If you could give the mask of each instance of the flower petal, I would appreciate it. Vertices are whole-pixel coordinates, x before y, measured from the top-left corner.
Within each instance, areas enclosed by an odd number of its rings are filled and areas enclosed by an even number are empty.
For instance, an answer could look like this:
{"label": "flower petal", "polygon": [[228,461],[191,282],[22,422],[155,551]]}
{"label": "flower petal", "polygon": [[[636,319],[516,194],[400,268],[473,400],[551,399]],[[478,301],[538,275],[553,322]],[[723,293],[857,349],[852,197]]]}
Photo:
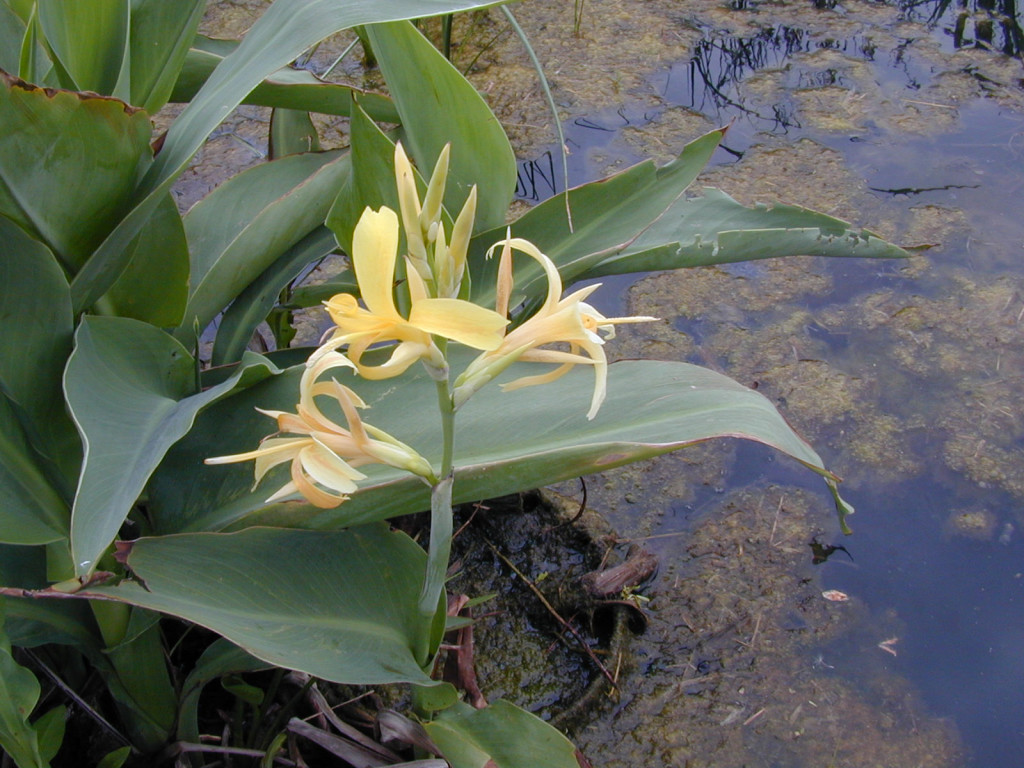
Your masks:
{"label": "flower petal", "polygon": [[378,212],[366,207],[353,232],[352,264],[364,303],[370,312],[388,319],[400,319],[395,307],[392,293],[399,235],[398,218],[394,211],[383,206]]}
{"label": "flower petal", "polygon": [[460,299],[435,298],[422,300],[413,305],[409,322],[424,331],[444,337],[477,349],[492,350],[500,346],[508,321],[496,312]]}

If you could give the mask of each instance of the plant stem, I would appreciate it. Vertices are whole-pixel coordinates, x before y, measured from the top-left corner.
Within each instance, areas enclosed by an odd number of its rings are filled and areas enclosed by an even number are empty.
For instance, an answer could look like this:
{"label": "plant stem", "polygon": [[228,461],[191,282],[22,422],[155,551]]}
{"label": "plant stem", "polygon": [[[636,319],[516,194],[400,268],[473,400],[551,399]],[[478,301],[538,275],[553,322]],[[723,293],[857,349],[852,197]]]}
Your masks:
{"label": "plant stem", "polygon": [[433,486],[431,494],[431,522],[427,564],[419,605],[421,613],[432,616],[437,611],[438,601],[442,592],[450,553],[453,528],[452,500],[454,441],[454,424],[455,412],[451,388],[450,376],[446,375],[444,379],[435,381],[442,427],[442,459],[437,483]]}
{"label": "plant stem", "polygon": [[437,390],[438,403],[442,424],[442,453],[441,466],[437,476],[442,480],[452,472],[453,468],[454,440],[454,420],[455,412],[452,393],[450,386],[450,378],[435,382]]}

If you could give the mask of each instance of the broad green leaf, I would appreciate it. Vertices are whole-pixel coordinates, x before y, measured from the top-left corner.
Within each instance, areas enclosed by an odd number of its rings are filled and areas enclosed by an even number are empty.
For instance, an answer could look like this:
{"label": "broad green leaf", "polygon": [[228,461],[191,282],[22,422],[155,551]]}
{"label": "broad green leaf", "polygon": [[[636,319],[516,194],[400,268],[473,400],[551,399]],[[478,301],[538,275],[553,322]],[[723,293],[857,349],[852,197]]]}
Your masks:
{"label": "broad green leaf", "polygon": [[[880,258],[904,257],[908,253],[865,230],[855,231],[847,222],[807,209],[784,205],[745,207],[718,190],[704,189],[703,197],[685,198],[684,191],[702,169],[722,136],[717,130],[688,144],[678,159],[658,169],[649,160],[609,178],[568,191],[574,217],[574,232],[570,233],[566,221],[564,196],[560,195],[530,210],[512,225],[513,235],[532,241],[557,264],[566,286],[576,281],[610,274],[669,269],[791,255],[853,256]],[[474,300],[487,307],[493,300],[496,263],[482,259],[486,249],[506,234],[503,226],[475,237],[472,243]],[[533,301],[544,294],[546,283],[540,266],[525,258],[516,268],[516,290]]]}
{"label": "broad green leaf", "polygon": [[656,221],[622,252],[606,257],[583,275],[589,277],[638,271],[717,264],[793,255],[875,258],[902,258],[908,255],[906,251],[887,242],[868,230],[854,230],[848,222],[802,207],[780,204],[745,207],[718,189],[704,188],[700,197],[682,199],[673,204],[662,218]]}
{"label": "broad green leaf", "polygon": [[[141,622],[145,629],[136,632],[130,623],[128,636],[117,646],[103,650],[114,670],[114,675],[107,675],[106,684],[120,707],[130,713],[123,718],[132,742],[151,750],[159,749],[171,734],[177,711],[177,698],[167,666],[162,636],[155,615],[138,608],[131,609],[132,623]],[[127,606],[115,604],[119,609]]]}
{"label": "broad green leaf", "polygon": [[[652,161],[646,161],[605,179],[580,186],[535,206],[512,224],[512,235],[532,241],[556,263],[566,285],[578,279],[587,268],[626,247],[682,196],[687,188],[704,168],[719,144],[724,132],[718,129],[687,144],[677,159],[657,169]],[[503,225],[473,238],[470,249],[470,267],[473,272],[473,299],[485,306],[493,305],[497,260],[484,258],[487,249],[505,236],[506,229]],[[515,282],[517,292],[528,297],[544,296],[547,286],[543,271],[531,258],[516,261]],[[570,230],[566,213],[566,193],[573,213],[573,226]]]}
{"label": "broad green leaf", "polygon": [[426,570],[420,598],[420,611],[429,611],[443,593],[446,574],[449,565],[453,528],[453,513],[452,506],[453,478],[449,476],[444,478],[431,490],[431,519]]}
{"label": "broad green leaf", "polygon": [[339,293],[349,293],[355,295],[359,295],[359,288],[350,270],[345,270],[340,276],[326,282],[313,285],[304,285],[297,288],[293,291],[288,305],[290,309],[317,306]]}
{"label": "broad green leaf", "polygon": [[195,743],[199,741],[198,711],[201,694],[206,684],[229,673],[234,673],[266,669],[268,664],[223,638],[218,638],[206,648],[182,685],[177,730],[177,740]]}
{"label": "broad green leaf", "polygon": [[[42,758],[37,732],[29,722],[29,718],[39,698],[40,686],[33,673],[16,662],[12,656],[10,644],[0,623],[0,746],[13,760],[19,768],[48,768],[48,762]],[[0,622],[4,618],[0,612]]]}
{"label": "broad green leaf", "polygon": [[213,630],[255,656],[277,666],[299,670],[332,681],[359,684],[409,682],[434,685],[421,667],[428,662],[428,643],[433,616],[423,616],[416,607],[426,559],[422,550],[405,535],[380,524],[336,532],[321,532],[256,528],[233,534],[192,534],[139,539],[133,543],[126,563],[145,585],[124,582],[119,587],[89,589],[85,595],[110,597],[178,616]]}
{"label": "broad green leaf", "polygon": [[[361,105],[373,118],[384,122],[397,123],[400,119],[392,101],[385,95],[364,91],[353,86],[323,81],[307,70],[285,67],[269,74],[241,103],[277,108],[344,116],[349,114],[354,94],[358,98]],[[187,102],[191,101],[222,59],[238,47],[239,42],[196,36],[170,98],[175,102]]]}
{"label": "broad green leaf", "polygon": [[20,72],[20,52],[26,31],[25,23],[7,4],[4,0],[0,0],[0,69],[10,73]]}
{"label": "broad green leaf", "polygon": [[[7,611],[6,631],[13,645],[24,647],[33,647],[50,643],[72,645],[91,656],[99,655],[100,648],[91,611],[86,601],[70,600],[47,600],[27,598],[0,597],[0,611]],[[45,589],[51,581],[47,578],[46,551],[41,547],[0,545],[0,586],[22,589]]]}
{"label": "broad green leaf", "polygon": [[183,222],[173,198],[168,194],[157,208],[146,227],[142,230],[130,246],[131,260],[106,297],[118,316],[138,319],[160,327],[175,327],[181,322],[188,297],[190,260],[189,249]]}
{"label": "broad green leaf", "polygon": [[129,96],[126,90],[123,94],[114,93],[127,52],[130,13],[129,0],[37,0],[38,18],[48,45],[56,57],[64,87],[80,91],[91,91],[105,95]]}
{"label": "broad green leaf", "polygon": [[0,0],[4,4],[19,18],[21,19],[23,23],[27,23],[34,11],[35,5],[35,0]]}
{"label": "broad green leaf", "polygon": [[0,542],[27,545],[48,543],[67,537],[69,520],[68,504],[53,486],[43,467],[41,458],[33,449],[23,429],[17,407],[10,402],[6,396],[0,393],[0,495],[3,499],[0,509]]}
{"label": "broad green leaf", "polygon": [[73,321],[68,283],[54,256],[43,244],[32,238],[7,218],[0,216],[0,315],[3,327],[16,330],[0,337],[0,391],[5,392],[25,417],[24,426],[31,442],[38,451],[49,458],[65,473],[75,472],[80,450],[73,425],[65,413],[61,380],[64,366],[72,345]]}
{"label": "broad green leaf", "polygon": [[[378,211],[384,205],[397,212],[400,208],[396,184],[394,159],[395,145],[378,127],[356,103],[350,117],[350,150],[352,171],[346,183],[339,191],[326,217],[326,224],[334,233],[343,251],[350,254],[352,246],[352,234],[366,206]],[[414,169],[418,191],[422,199],[426,186],[420,174]],[[400,234],[399,252],[406,252],[404,227]],[[445,221],[446,231],[451,233],[451,219],[446,216]]]}
{"label": "broad green leaf", "polygon": [[334,197],[350,171],[350,162],[344,153],[335,151],[290,156],[256,166],[232,178],[194,206],[185,218],[185,227],[191,251],[191,293],[182,323],[177,332],[178,338],[188,338],[196,321],[204,329],[220,311],[294,245],[322,225]]}
{"label": "broad green leaf", "polygon": [[45,244],[61,262],[65,270],[73,274],[119,222],[130,202],[137,180],[152,156],[148,143],[151,131],[148,115],[112,98],[41,89],[0,72],[0,125],[4,125],[4,139],[0,144],[0,212]]}
{"label": "broad green leaf", "polygon": [[321,148],[317,131],[308,112],[288,109],[274,109],[271,116],[269,147],[269,159],[273,160],[287,155],[308,152],[319,152]]}
{"label": "broad green leaf", "polygon": [[244,380],[245,385],[277,371],[265,359],[255,356],[229,379],[196,395],[194,360],[176,340],[152,326],[129,319],[86,316],[76,332],[76,344],[65,373],[65,395],[85,446],[85,456],[71,519],[71,548],[77,576],[91,573],[137,499],[149,477],[171,445],[189,431],[196,414]]}
{"label": "broad green leaf", "polygon": [[32,725],[37,734],[40,753],[44,763],[49,763],[56,755],[63,741],[67,716],[67,707],[59,705],[49,710],[37,719]]}
{"label": "broad green leaf", "polygon": [[343,3],[332,0],[277,0],[250,29],[238,49],[223,60],[194,99],[177,118],[168,132],[161,151],[143,178],[135,197],[135,206],[103,242],[72,283],[72,300],[76,312],[90,307],[110,288],[131,258],[127,247],[147,221],[165,194],[215,127],[268,75],[284,66],[316,42],[336,32],[351,26],[465,10],[496,4],[499,0],[354,0]]}
{"label": "broad green leaf", "polygon": [[537,717],[503,700],[499,700],[482,709],[475,709],[464,703],[442,712],[433,721],[423,723],[431,739],[441,750],[444,757],[453,768],[578,768],[575,746],[560,732]]}
{"label": "broad green leaf", "polygon": [[206,6],[205,0],[130,0],[130,32],[129,45],[130,67],[130,102],[153,114],[167,103],[179,73],[187,55]]}
{"label": "broad green leaf", "polygon": [[[787,453],[815,471],[830,477],[817,454],[794,432],[766,398],[720,374],[688,363],[625,361],[609,366],[608,397],[594,420],[585,419],[595,380],[591,369],[580,365],[553,383],[506,392],[493,384],[481,390],[457,413],[454,501],[460,503],[503,495],[649,458],[716,436],[740,437],[759,441]],[[196,468],[205,457],[247,452],[277,428],[272,420],[253,411],[256,407],[294,412],[302,366],[221,402],[202,414],[192,432],[170,452],[153,481],[154,516],[163,532],[222,529],[228,526],[264,523],[310,527],[330,527],[360,523],[429,508],[429,490],[422,482],[389,468],[369,466],[360,469],[370,475],[359,492],[335,510],[321,511],[297,502],[266,506],[264,500],[285,482],[287,468],[271,473],[255,491],[251,490],[253,467],[249,464]],[[437,465],[441,442],[434,384],[423,370],[414,368],[400,378],[377,381],[344,379],[369,405],[362,418],[413,447]],[[499,381],[539,373],[547,367],[517,363]],[[452,357],[453,371],[461,371],[469,357],[463,352]]]}
{"label": "broad green leaf", "polygon": [[482,231],[503,224],[516,186],[517,170],[513,152],[502,127],[481,96],[451,64],[410,22],[397,22],[367,27],[366,31],[402,121],[403,142],[410,155],[417,161],[422,175],[429,176],[445,143],[452,143],[451,161],[444,204],[449,211],[459,211],[472,185],[478,186],[478,201],[475,231]]}
{"label": "broad green leaf", "polygon": [[130,755],[132,750],[131,746],[124,746],[110,752],[103,756],[97,764],[97,768],[121,768],[124,764]]}
{"label": "broad green leaf", "polygon": [[218,329],[211,360],[213,366],[236,362],[242,355],[257,326],[264,320],[275,305],[283,289],[309,264],[327,255],[337,247],[333,233],[320,226],[282,254],[280,258],[249,285],[222,315]]}

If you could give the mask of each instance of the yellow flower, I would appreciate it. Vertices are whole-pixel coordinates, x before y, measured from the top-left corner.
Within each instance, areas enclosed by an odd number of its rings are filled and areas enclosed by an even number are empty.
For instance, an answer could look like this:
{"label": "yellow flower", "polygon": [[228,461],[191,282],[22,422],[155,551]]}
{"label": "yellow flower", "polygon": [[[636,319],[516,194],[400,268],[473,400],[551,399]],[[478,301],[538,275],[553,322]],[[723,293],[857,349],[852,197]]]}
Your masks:
{"label": "yellow flower", "polygon": [[468,247],[471,236],[477,201],[476,185],[472,187],[454,224],[450,241],[446,237],[442,215],[442,205],[448,172],[450,145],[445,145],[440,154],[428,184],[422,208],[419,201],[414,172],[400,142],[395,145],[394,163],[401,217],[409,251],[409,261],[438,297],[455,298],[459,295],[465,270]]}
{"label": "yellow flower", "polygon": [[[426,284],[415,268],[406,269],[411,308],[407,319],[398,312],[392,295],[399,234],[397,214],[384,206],[379,211],[365,210],[354,231],[351,261],[365,308],[351,294],[338,294],[325,303],[336,328],[329,339],[311,359],[314,363],[319,355],[347,344],[349,357],[364,378],[381,379],[399,375],[420,358],[434,369],[443,370],[446,361],[431,336],[436,335],[481,350],[495,349],[500,343],[507,320],[495,312],[459,299],[429,297]],[[386,363],[376,366],[364,365],[360,360],[370,345],[391,341],[399,342]]]}
{"label": "yellow flower", "polygon": [[[604,340],[597,332],[602,331],[607,338],[614,337],[614,324],[652,321],[657,319],[645,316],[608,318],[583,301],[601,284],[590,285],[560,299],[562,283],[555,264],[531,242],[510,236],[495,245],[488,252],[489,257],[497,246],[502,246],[496,289],[496,311],[503,317],[507,316],[513,284],[512,249],[517,250],[535,259],[544,269],[548,283],[547,296],[541,308],[531,317],[504,337],[500,346],[477,357],[455,382],[455,402],[457,407],[515,361],[557,364],[556,368],[544,374],[523,377],[502,385],[503,391],[555,381],[577,364],[593,365],[595,372],[595,387],[587,417],[593,420],[606,396],[607,359],[603,349]],[[562,342],[569,344],[569,350],[543,349],[546,345]]]}
{"label": "yellow flower", "polygon": [[[291,461],[291,479],[266,500],[268,504],[299,492],[312,505],[322,508],[333,508],[345,501],[349,494],[357,490],[357,482],[366,476],[355,468],[373,463],[385,464],[407,470],[433,482],[434,478],[430,464],[413,449],[382,431],[361,421],[356,409],[366,405],[352,390],[333,379],[323,382],[316,381],[326,371],[339,367],[356,367],[343,354],[329,351],[307,366],[300,383],[300,400],[294,413],[256,409],[277,420],[279,431],[296,437],[266,437],[257,450],[241,454],[205,459],[207,465],[255,460],[255,487],[270,469],[285,462]],[[319,396],[332,397],[337,401],[348,423],[347,430],[324,416],[314,400]]]}

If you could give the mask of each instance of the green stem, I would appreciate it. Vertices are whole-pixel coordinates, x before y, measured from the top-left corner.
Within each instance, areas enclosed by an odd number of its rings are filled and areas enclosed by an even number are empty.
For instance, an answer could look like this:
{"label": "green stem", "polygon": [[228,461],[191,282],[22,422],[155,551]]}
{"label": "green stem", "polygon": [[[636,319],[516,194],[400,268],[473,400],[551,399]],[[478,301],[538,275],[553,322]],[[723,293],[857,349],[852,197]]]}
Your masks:
{"label": "green stem", "polygon": [[453,468],[454,440],[454,420],[455,412],[452,393],[450,386],[450,380],[435,381],[442,424],[442,455],[441,466],[437,476],[442,480],[452,472]]}
{"label": "green stem", "polygon": [[443,43],[442,41],[443,54],[448,61],[451,62],[452,28],[453,14],[449,13],[442,17],[442,25]]}
{"label": "green stem", "polygon": [[431,494],[431,522],[427,564],[418,608],[424,615],[432,616],[436,613],[440,597],[443,592],[451,546],[453,528],[452,489],[454,478],[453,466],[454,446],[454,424],[455,412],[449,375],[435,382],[442,425],[442,459],[437,483],[433,486]]}

